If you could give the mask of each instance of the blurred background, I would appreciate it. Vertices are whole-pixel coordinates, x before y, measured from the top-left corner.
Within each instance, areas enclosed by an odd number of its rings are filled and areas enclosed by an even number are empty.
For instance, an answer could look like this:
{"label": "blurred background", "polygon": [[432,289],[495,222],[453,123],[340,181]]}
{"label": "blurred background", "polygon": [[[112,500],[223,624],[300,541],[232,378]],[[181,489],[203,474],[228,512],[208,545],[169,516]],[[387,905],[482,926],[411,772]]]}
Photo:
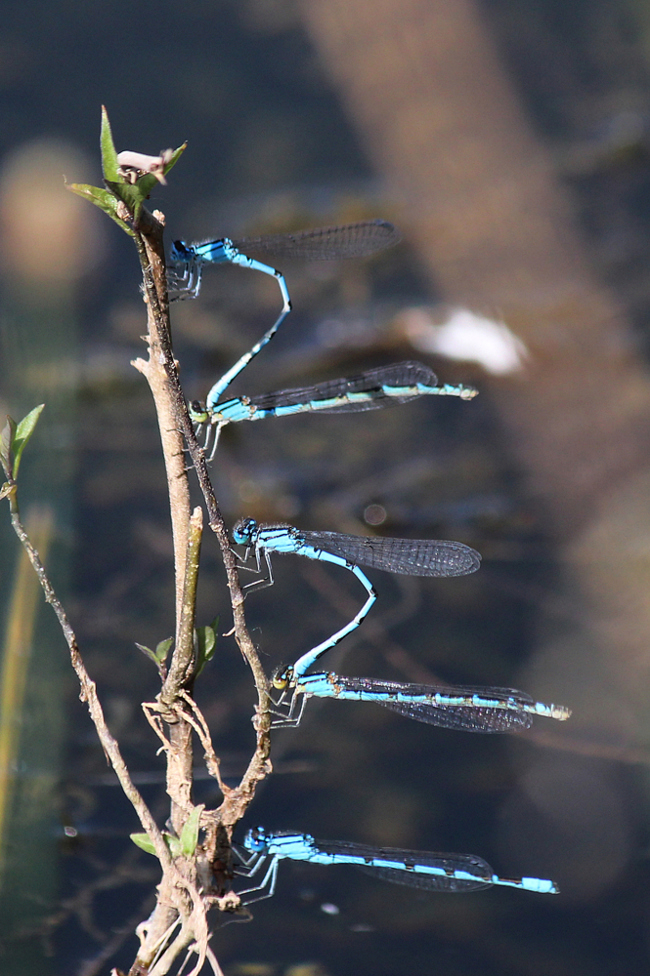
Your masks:
{"label": "blurred background", "polygon": [[[188,151],[150,202],[165,213],[170,240],[251,235],[380,217],[399,225],[404,242],[371,260],[283,266],[295,308],[272,343],[232,387],[232,395],[299,386],[407,358],[428,363],[444,382],[474,383],[481,395],[470,403],[434,398],[379,413],[236,424],[224,430],[212,474],[229,525],[241,514],[313,529],[462,540],[484,554],[480,573],[457,580],[418,580],[370,572],[380,599],[361,629],[322,663],[344,673],[400,680],[513,686],[574,709],[565,726],[542,720],[519,736],[484,737],[433,729],[370,705],[309,701],[302,726],[273,736],[274,775],[261,788],[246,823],[386,846],[480,854],[501,874],[553,877],[563,892],[554,898],[507,890],[443,896],[392,886],[350,869],[281,863],[276,896],[256,907],[254,922],[216,931],[213,945],[227,976],[324,976],[437,972],[441,976],[646,974],[650,955],[648,873],[650,701],[650,330],[650,5],[636,0],[482,0],[239,0],[82,4],[29,1],[4,8],[0,55],[0,406],[15,418],[46,402],[33,447],[21,468],[23,514],[65,600],[114,732],[160,823],[167,817],[163,765],[138,703],[156,696],[157,674],[133,642],[153,646],[173,632],[173,587],[166,491],[152,400],[130,360],[142,354],[145,323],[134,248],[114,224],[64,190],[64,181],[100,183],[99,106],[107,105],[117,147],[153,154],[188,139]],[[1,521],[2,690],[0,724],[0,967],[7,976],[104,973],[130,964],[137,946],[132,930],[150,911],[156,864],[127,840],[138,824],[104,759],[69,668],[65,646],[4,517]],[[172,307],[175,348],[188,398],[204,397],[211,383],[271,325],[279,310],[278,286],[267,277],[230,266],[207,270],[200,299]],[[269,670],[296,657],[354,615],[364,597],[350,573],[289,557],[274,560],[275,587],[250,596],[247,619]],[[232,639],[222,639],[198,691],[227,780],[237,781],[252,750],[252,682]],[[199,622],[231,626],[216,545],[205,539]],[[196,801],[219,803],[211,781],[197,782]]]}

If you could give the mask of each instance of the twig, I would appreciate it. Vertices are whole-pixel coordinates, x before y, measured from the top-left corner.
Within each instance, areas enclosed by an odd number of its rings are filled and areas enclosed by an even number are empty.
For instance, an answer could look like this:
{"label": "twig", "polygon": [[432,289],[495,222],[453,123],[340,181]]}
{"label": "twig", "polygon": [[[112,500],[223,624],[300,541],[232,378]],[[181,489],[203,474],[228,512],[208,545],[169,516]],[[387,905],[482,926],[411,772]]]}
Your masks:
{"label": "twig", "polygon": [[[270,703],[267,678],[254,645],[247,630],[244,612],[244,598],[239,581],[236,561],[208,473],[205,455],[196,438],[180,383],[177,366],[172,353],[162,236],[163,216],[156,212],[157,223],[153,232],[136,236],[143,272],[145,295],[147,300],[149,325],[152,331],[149,362],[137,360],[132,364],[144,373],[149,382],[154,368],[164,370],[168,382],[159,388],[166,401],[165,415],[173,414],[176,431],[183,434],[207,508],[210,527],[217,537],[226,571],[233,615],[235,639],[253,674],[258,696],[255,725],[257,736],[255,752],[239,785],[226,796],[218,814],[229,831],[243,815],[253,797],[256,785],[270,773]],[[152,364],[153,349],[158,352],[158,359]],[[156,390],[152,388],[157,407]]]}
{"label": "twig", "polygon": [[171,665],[160,694],[160,701],[167,706],[171,705],[177,697],[193,680],[194,642],[194,633],[197,589],[203,520],[202,509],[196,508],[190,519],[185,566],[185,574],[180,619],[178,627],[177,642]]}
{"label": "twig", "polygon": [[193,714],[184,713],[184,719],[192,725],[204,749],[204,758],[208,771],[217,781],[220,789],[224,796],[228,796],[234,791],[224,783],[221,777],[219,761],[215,754],[207,724],[203,715],[196,703],[188,693],[182,692],[182,697]]}

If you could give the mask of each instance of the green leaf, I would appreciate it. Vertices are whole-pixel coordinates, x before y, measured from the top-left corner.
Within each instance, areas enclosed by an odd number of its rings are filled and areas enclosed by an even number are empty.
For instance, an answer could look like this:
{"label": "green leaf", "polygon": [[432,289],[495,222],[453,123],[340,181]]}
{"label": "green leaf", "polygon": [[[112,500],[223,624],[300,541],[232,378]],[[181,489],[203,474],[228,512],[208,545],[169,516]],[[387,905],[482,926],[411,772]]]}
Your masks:
{"label": "green leaf", "polygon": [[154,660],[159,664],[164,663],[167,657],[169,651],[175,639],[171,637],[158,643],[154,655]]}
{"label": "green leaf", "polygon": [[102,159],[103,176],[106,181],[115,181],[119,180],[117,153],[114,144],[109,120],[105,106],[102,107],[100,144]]}
{"label": "green leaf", "polygon": [[105,183],[115,196],[115,198],[122,201],[128,210],[135,225],[137,225],[141,209],[145,198],[140,191],[137,183],[134,185],[122,180],[114,181],[106,179]]}
{"label": "green leaf", "polygon": [[131,236],[135,236],[133,231],[119,214],[120,201],[114,193],[105,189],[83,184],[67,184],[67,189],[86,199],[97,206],[111,217],[118,225],[121,229]]}
{"label": "green leaf", "polygon": [[155,654],[150,648],[137,642],[135,642],[136,647],[143,653],[148,657],[155,663],[158,664]]}
{"label": "green leaf", "polygon": [[142,849],[146,852],[155,856],[156,854],[155,848],[148,834],[146,833],[130,833],[130,838],[134,844]]}
{"label": "green leaf", "polygon": [[170,852],[173,857],[178,857],[182,852],[181,842],[180,842],[179,838],[169,835],[165,834],[164,836]]}
{"label": "green leaf", "polygon": [[156,647],[155,651],[146,646],[136,642],[136,647],[150,659],[155,663],[159,671],[164,663],[174,640],[172,637],[158,643]]}
{"label": "green leaf", "polygon": [[26,417],[18,423],[12,438],[10,450],[13,457],[11,476],[15,480],[17,476],[21,458],[24,450],[32,435],[41,413],[44,408],[44,403],[33,409]]}
{"label": "green leaf", "polygon": [[200,804],[193,809],[182,829],[180,840],[181,852],[187,857],[191,857],[194,855],[198,842],[200,816],[204,808],[204,804]]}
{"label": "green leaf", "polygon": [[217,633],[219,619],[217,616],[211,625],[203,626],[196,628],[197,647],[195,673],[197,677],[206,665],[212,658],[216,649]]}
{"label": "green leaf", "polygon": [[[134,844],[142,849],[146,852],[156,856],[156,851],[150,837],[147,833],[131,833],[130,838]],[[181,854],[181,843],[179,839],[167,833],[163,833],[163,838],[172,856],[177,857]]]}
{"label": "green leaf", "polygon": [[165,175],[174,167],[176,163],[180,158],[186,149],[188,144],[186,140],[184,143],[175,150],[174,150],[171,158],[164,168],[164,173]]}
{"label": "green leaf", "polygon": [[142,194],[133,186],[125,182],[120,176],[118,161],[106,108],[102,106],[100,142],[103,176],[108,190],[82,184],[73,184],[69,187],[72,191],[87,199],[105,212],[128,234],[134,238],[134,233],[120,214],[120,202],[124,203],[129,213],[136,221],[142,204]]}

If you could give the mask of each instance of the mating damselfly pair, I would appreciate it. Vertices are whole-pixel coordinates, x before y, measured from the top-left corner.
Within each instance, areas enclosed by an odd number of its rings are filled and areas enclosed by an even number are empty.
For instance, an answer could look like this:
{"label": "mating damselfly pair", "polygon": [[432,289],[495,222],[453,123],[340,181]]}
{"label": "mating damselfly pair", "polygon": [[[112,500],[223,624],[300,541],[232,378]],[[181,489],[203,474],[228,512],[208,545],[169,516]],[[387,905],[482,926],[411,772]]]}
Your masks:
{"label": "mating damselfly pair", "polygon": [[216,449],[220,431],[227,424],[310,412],[335,413],[364,411],[429,395],[455,396],[471,400],[478,392],[470,386],[446,384],[440,386],[432,370],[420,363],[406,362],[369,370],[355,376],[326,381],[313,385],[250,396],[238,397],[219,403],[220,398],[232,382],[271,340],[292,308],[286,281],[282,272],[248,256],[243,249],[314,260],[370,256],[397,243],[402,237],[392,224],[382,219],[300,232],[237,240],[224,238],[191,245],[179,240],[172,245],[170,281],[178,298],[197,298],[205,266],[229,263],[265,273],[277,280],[283,302],[280,314],[272,326],[209,390],[205,402],[193,401],[190,407],[191,418],[199,429],[205,424],[206,434],[204,449],[208,450],[213,436],[211,459]]}
{"label": "mating damselfly pair", "polygon": [[[273,687],[282,693],[275,706],[285,708],[276,715],[274,725],[296,726],[300,723],[306,699],[316,697],[375,702],[403,715],[428,724],[477,732],[500,732],[529,728],[535,714],[564,721],[570,716],[570,709],[560,705],[546,705],[515,689],[465,686],[437,686],[391,682],[378,679],[341,676],[332,673],[307,674],[308,670],[325,654],[360,625],[377,599],[376,590],[359,565],[399,574],[422,577],[455,577],[469,575],[479,569],[481,558],[478,552],[465,544],[445,540],[362,537],[330,532],[305,531],[283,524],[260,524],[251,518],[239,520],[233,531],[233,542],[246,547],[244,562],[252,550],[258,571],[264,558],[269,575],[262,585],[273,585],[271,553],[295,554],[341,566],[352,572],[366,590],[367,600],[351,621],[324,641],[303,654],[291,665],[278,669],[273,678]],[[260,586],[258,580],[250,586]]]}

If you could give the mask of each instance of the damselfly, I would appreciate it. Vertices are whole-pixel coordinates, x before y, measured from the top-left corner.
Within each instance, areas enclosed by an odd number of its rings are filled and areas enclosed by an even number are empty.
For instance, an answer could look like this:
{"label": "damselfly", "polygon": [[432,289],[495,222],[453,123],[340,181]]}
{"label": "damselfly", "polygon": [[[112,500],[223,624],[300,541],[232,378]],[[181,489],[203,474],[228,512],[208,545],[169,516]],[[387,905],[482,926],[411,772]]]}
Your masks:
{"label": "damselfly", "polygon": [[308,697],[333,698],[344,700],[374,702],[411,719],[444,728],[485,733],[506,732],[529,728],[535,715],[547,717],[562,721],[570,718],[571,710],[562,705],[546,705],[515,689],[490,687],[429,685],[394,682],[365,677],[341,676],[332,672],[295,676],[295,666],[279,668],[273,677],[273,687],[282,692],[275,708],[284,707],[287,712],[275,712],[274,726],[298,726]]}
{"label": "damselfly", "polygon": [[246,251],[274,254],[311,260],[324,260],[342,257],[356,257],[369,256],[397,243],[402,237],[393,225],[383,220],[375,220],[298,232],[235,240],[227,238],[191,244],[178,240],[173,243],[169,257],[173,266],[168,276],[175,298],[196,298],[200,290],[203,268],[208,265],[229,263],[261,272],[276,279],[281,293],[282,309],[274,324],[250,350],[246,353],[214,384],[207,397],[208,404],[215,402],[233,380],[273,337],[292,308],[289,292],[284,277],[280,271],[248,256]]}
{"label": "damselfly", "polygon": [[301,656],[293,667],[295,678],[301,678],[320,656],[335,645],[360,625],[376,599],[376,592],[370,581],[359,568],[359,564],[394,573],[425,577],[450,577],[466,575],[474,572],[479,568],[481,556],[478,552],[464,544],[450,541],[405,539],[381,537],[361,537],[331,532],[322,532],[301,530],[285,524],[258,524],[254,519],[246,518],[238,520],[233,530],[233,539],[236,544],[247,546],[244,561],[253,549],[259,571],[263,554],[270,574],[263,584],[272,586],[273,580],[270,552],[291,553],[336,564],[351,571],[362,584],[368,595],[363,607],[349,623],[326,640]]}
{"label": "damselfly", "polygon": [[312,412],[328,413],[359,412],[380,408],[388,405],[405,403],[427,395],[454,396],[467,400],[474,398],[478,391],[472,387],[448,384],[438,385],[437,377],[429,367],[417,362],[407,361],[365,371],[358,375],[326,381],[310,386],[272,392],[251,397],[244,396],[218,403],[211,389],[205,404],[195,400],[190,406],[190,416],[200,434],[201,425],[207,424],[204,450],[208,451],[211,433],[215,431],[210,460],[214,456],[221,428],[231,423]]}
{"label": "damselfly", "polygon": [[248,831],[243,846],[252,854],[237,871],[251,878],[266,864],[266,872],[260,884],[237,893],[243,895],[261,891],[265,893],[248,900],[248,904],[274,895],[279,861],[285,858],[322,864],[355,865],[387,881],[421,889],[443,892],[469,891],[499,885],[543,893],[557,894],[560,890],[553,881],[531,877],[503,878],[495,874],[489,864],[481,858],[473,855],[414,851],[389,848],[382,848],[342,841],[317,841],[311,835],[288,832],[267,832],[261,826]]}

